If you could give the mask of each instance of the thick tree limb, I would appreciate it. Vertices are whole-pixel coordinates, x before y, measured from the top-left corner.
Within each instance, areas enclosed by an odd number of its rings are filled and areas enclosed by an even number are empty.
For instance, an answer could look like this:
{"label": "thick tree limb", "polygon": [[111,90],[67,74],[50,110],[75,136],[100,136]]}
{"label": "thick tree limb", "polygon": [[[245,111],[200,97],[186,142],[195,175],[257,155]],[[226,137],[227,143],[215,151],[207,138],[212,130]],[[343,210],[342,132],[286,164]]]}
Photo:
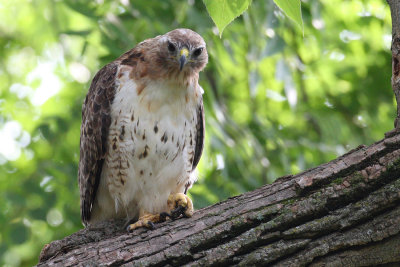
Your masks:
{"label": "thick tree limb", "polygon": [[140,229],[131,234],[126,233],[120,223],[110,222],[101,223],[89,229],[82,230],[62,240],[54,242],[44,248],[39,266],[46,265],[74,266],[78,264],[90,264],[110,266],[125,264],[134,265],[204,265],[237,264],[245,266],[259,264],[271,264],[279,266],[302,266],[309,264],[316,266],[324,266],[330,263],[334,266],[359,266],[360,262],[367,264],[400,263],[400,134],[395,134],[368,147],[362,146],[331,162],[297,175],[280,178],[273,184],[197,211],[192,218],[159,224],[155,231]]}
{"label": "thick tree limb", "polygon": [[53,242],[45,246],[40,256],[39,266],[72,266],[81,265],[128,266],[171,265],[175,266],[222,265],[252,266],[256,265],[283,266],[365,266],[387,264],[394,266],[400,266],[400,130],[400,44],[400,0],[387,0],[391,8],[393,23],[393,39],[392,43],[393,63],[392,85],[398,105],[395,129],[382,140],[368,147],[361,146],[332,161],[294,176],[282,177],[274,183],[214,205],[197,211],[192,218],[161,223],[155,231],[139,229],[130,234],[126,233],[122,226],[122,222],[103,222],[73,234],[65,239]]}

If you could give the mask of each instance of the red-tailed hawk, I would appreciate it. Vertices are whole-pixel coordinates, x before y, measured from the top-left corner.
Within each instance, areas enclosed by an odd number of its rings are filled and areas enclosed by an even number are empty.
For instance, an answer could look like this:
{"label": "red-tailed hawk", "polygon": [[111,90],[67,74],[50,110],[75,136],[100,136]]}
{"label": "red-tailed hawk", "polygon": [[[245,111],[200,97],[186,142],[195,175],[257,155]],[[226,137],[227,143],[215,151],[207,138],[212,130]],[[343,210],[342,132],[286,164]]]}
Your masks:
{"label": "red-tailed hawk", "polygon": [[177,29],[163,35],[141,42],[137,46],[103,68],[95,75],[83,105],[80,147],[80,157],[78,178],[80,191],[82,221],[86,225],[99,221],[114,218],[124,218],[135,219],[139,218],[137,222],[128,226],[128,231],[143,226],[153,228],[153,223],[165,220],[166,216],[177,217],[181,213],[189,217],[193,214],[193,206],[191,200],[185,195],[196,179],[195,170],[203,150],[204,132],[204,115],[202,97],[202,89],[198,83],[199,73],[207,64],[208,56],[203,38],[194,31],[187,29]]}

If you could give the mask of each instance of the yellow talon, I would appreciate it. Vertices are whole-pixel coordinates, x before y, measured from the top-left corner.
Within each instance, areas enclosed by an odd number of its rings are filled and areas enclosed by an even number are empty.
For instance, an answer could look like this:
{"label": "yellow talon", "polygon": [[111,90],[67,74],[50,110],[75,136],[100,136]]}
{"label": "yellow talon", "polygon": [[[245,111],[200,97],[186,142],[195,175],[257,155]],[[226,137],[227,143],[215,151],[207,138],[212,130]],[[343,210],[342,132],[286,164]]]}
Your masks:
{"label": "yellow talon", "polygon": [[186,217],[192,217],[194,210],[192,200],[186,195],[182,193],[178,193],[172,194],[168,197],[167,203],[168,207],[168,212],[163,212],[159,214],[152,214],[145,211],[141,210],[139,214],[140,215],[138,221],[134,223],[127,226],[127,230],[130,232],[138,228],[145,227],[152,230],[155,228],[154,223],[162,222],[166,221],[168,217],[175,219],[182,215]]}
{"label": "yellow talon", "polygon": [[172,218],[176,218],[180,216],[182,214],[187,217],[192,217],[194,211],[193,206],[192,200],[186,195],[182,193],[177,193],[175,194],[171,194],[168,199],[167,204]]}
{"label": "yellow talon", "polygon": [[130,232],[136,229],[141,227],[145,227],[152,230],[155,228],[154,223],[165,221],[166,218],[160,214],[152,214],[144,212],[141,212],[143,215],[140,216],[137,222],[136,222],[132,224],[128,225],[127,230]]}

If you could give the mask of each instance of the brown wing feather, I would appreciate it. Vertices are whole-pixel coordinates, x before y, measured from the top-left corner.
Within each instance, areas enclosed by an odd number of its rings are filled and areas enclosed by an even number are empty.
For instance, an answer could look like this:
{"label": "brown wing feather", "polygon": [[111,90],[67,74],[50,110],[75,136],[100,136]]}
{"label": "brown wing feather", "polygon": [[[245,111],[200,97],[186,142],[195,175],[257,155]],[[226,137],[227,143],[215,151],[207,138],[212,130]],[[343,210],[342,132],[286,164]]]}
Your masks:
{"label": "brown wing feather", "polygon": [[111,105],[115,95],[115,79],[118,67],[118,63],[110,63],[101,69],[94,77],[82,108],[82,120],[80,144],[80,158],[78,174],[78,180],[80,189],[81,209],[81,218],[85,226],[90,219],[92,207],[96,194],[100,179],[102,168],[107,147],[107,140],[109,128],[111,121]]}
{"label": "brown wing feather", "polygon": [[201,99],[201,101],[198,107],[197,112],[197,119],[196,132],[195,149],[194,158],[192,166],[193,171],[196,167],[201,157],[204,145],[205,129],[204,111],[203,104],[203,99]]}

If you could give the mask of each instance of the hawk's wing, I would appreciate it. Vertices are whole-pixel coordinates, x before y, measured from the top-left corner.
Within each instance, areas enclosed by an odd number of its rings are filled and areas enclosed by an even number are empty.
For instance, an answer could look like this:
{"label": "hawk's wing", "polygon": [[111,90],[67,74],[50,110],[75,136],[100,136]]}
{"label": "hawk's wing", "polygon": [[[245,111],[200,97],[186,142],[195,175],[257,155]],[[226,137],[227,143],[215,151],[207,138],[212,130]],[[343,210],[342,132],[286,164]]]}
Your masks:
{"label": "hawk's wing", "polygon": [[204,145],[205,127],[204,112],[203,103],[203,99],[201,99],[200,103],[197,109],[197,120],[196,131],[195,150],[194,157],[192,167],[193,171],[196,167],[201,157]]}
{"label": "hawk's wing", "polygon": [[80,158],[78,176],[78,180],[80,189],[81,209],[81,218],[85,226],[90,219],[92,207],[100,180],[100,178],[107,147],[107,140],[109,129],[111,122],[111,105],[115,95],[115,78],[118,67],[118,63],[110,63],[101,69],[94,77],[82,108],[82,121],[80,143]]}

